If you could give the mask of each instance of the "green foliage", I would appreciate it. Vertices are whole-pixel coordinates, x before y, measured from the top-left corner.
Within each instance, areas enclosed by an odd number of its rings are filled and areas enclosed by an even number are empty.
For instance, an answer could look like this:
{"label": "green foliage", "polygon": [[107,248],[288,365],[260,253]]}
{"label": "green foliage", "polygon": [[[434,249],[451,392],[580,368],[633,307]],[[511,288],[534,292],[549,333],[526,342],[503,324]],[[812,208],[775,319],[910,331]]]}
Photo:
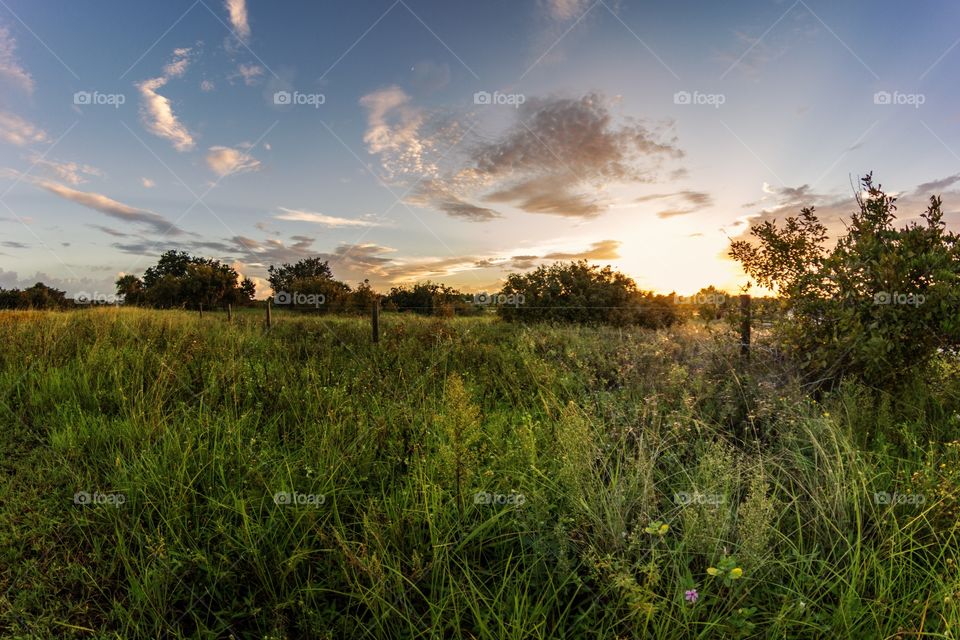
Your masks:
{"label": "green foliage", "polygon": [[[937,355],[936,377],[918,380],[884,409],[884,431],[900,429],[904,438],[861,450],[855,428],[877,416],[868,391],[853,380],[815,402],[758,347],[748,369],[737,363],[737,344],[715,326],[693,323],[663,330],[552,324],[532,328],[487,317],[445,319],[386,313],[379,345],[370,344],[368,319],[283,314],[266,333],[259,310],[239,309],[230,324],[193,313],[120,307],[60,312],[0,312],[0,560],[0,636],[16,638],[475,638],[479,640],[569,638],[823,638],[951,637],[960,626],[956,473],[960,427],[960,367],[950,354]],[[675,499],[675,493],[725,493],[716,520]],[[124,494],[124,504],[75,504],[78,491]],[[524,503],[473,504],[476,491],[524,496]],[[877,504],[874,492],[925,495],[924,503]],[[274,500],[278,491],[325,497],[322,502],[283,504]],[[747,438],[761,422],[767,438]]]}
{"label": "green foliage", "polygon": [[446,285],[429,281],[415,283],[413,286],[403,285],[393,287],[385,297],[384,308],[392,311],[411,312],[422,315],[440,316],[444,317],[470,315],[477,315],[479,311],[476,306],[468,303],[465,295],[456,289]]}
{"label": "green foliage", "polygon": [[0,287],[0,309],[34,309],[38,310],[55,309],[63,309],[71,306],[63,291],[52,288],[39,282],[24,290],[17,289],[5,290]]}
{"label": "green foliage", "polygon": [[202,308],[211,309],[229,304],[242,305],[252,302],[255,291],[254,283],[248,279],[238,282],[239,274],[231,267],[216,260],[191,256],[187,252],[171,250],[161,255],[156,265],[145,270],[142,280],[128,274],[120,277],[115,283],[117,295],[123,297],[126,304],[150,306],[160,308]]}
{"label": "green foliage", "polygon": [[826,229],[810,207],[803,209],[798,217],[789,217],[782,227],[769,221],[751,228],[755,242],[735,241],[729,254],[741,263],[745,271],[761,286],[776,288],[789,316],[778,326],[783,345],[794,355],[810,379],[820,384],[832,384],[849,374],[880,388],[893,388],[904,376],[904,372],[926,366],[939,350],[960,347],[960,316],[955,312],[960,304],[960,245],[956,234],[946,231],[939,197],[932,196],[921,223],[914,222],[902,228],[895,228],[895,198],[886,194],[869,174],[861,180],[863,195],[857,195],[858,210],[852,214],[846,232],[831,250],[826,247]]}
{"label": "green foliage", "polygon": [[672,297],[639,291],[633,280],[608,266],[601,268],[582,260],[577,262],[555,263],[523,274],[511,273],[500,293],[522,302],[512,305],[500,305],[497,311],[503,319],[514,321],[552,321],[594,324],[600,323],[618,326],[637,325],[650,328],[668,327],[678,319]]}

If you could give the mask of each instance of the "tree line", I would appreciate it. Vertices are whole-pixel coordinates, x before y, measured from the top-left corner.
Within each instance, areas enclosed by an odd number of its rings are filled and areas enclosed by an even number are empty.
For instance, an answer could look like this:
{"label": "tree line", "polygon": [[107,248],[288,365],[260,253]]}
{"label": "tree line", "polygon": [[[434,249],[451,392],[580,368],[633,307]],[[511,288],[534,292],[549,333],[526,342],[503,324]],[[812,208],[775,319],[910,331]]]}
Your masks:
{"label": "tree line", "polygon": [[[729,296],[711,287],[702,290],[692,305],[678,304],[678,296],[641,291],[631,278],[610,268],[592,265],[584,261],[560,262],[525,273],[510,273],[500,291],[470,295],[450,286],[430,281],[394,286],[384,293],[375,292],[366,279],[354,286],[335,278],[328,261],[310,256],[296,262],[269,266],[267,279],[273,292],[272,300],[275,306],[306,312],[348,314],[367,314],[376,298],[383,310],[441,317],[496,314],[508,321],[553,321],[665,327],[693,314],[710,319],[724,315],[729,308]],[[217,260],[193,256],[183,251],[171,250],[162,254],[155,265],[147,268],[141,277],[127,273],[116,280],[116,304],[163,309],[212,309],[264,304],[256,299],[256,285],[248,278],[242,278],[235,269]],[[39,283],[26,290],[0,290],[0,309],[61,309],[98,302],[69,300],[63,292]]]}

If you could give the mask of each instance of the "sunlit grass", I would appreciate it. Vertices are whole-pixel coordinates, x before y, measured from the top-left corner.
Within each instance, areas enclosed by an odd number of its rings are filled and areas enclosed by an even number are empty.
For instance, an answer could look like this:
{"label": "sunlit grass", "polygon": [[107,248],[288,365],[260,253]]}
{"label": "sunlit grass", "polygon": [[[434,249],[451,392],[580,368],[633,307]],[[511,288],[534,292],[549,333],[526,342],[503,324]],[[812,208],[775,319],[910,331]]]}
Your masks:
{"label": "sunlit grass", "polygon": [[[487,317],[441,320],[384,314],[380,345],[371,344],[368,319],[275,315],[272,330],[264,330],[262,311],[204,314],[108,308],[62,313],[0,313],[0,630],[5,637],[498,638],[619,637],[691,638],[956,637],[960,583],[955,495],[943,444],[959,435],[956,368],[940,367],[936,383],[913,385],[908,397],[872,401],[869,391],[851,386],[815,401],[758,344],[749,369],[737,363],[736,340],[722,324],[686,326],[660,333],[603,328],[514,326]],[[878,504],[873,493],[924,494],[924,503]],[[77,492],[122,497],[122,504],[74,504]],[[277,493],[315,498],[302,504],[276,504]],[[864,447],[864,422],[881,434]],[[494,496],[490,504],[475,504],[478,491]]]}

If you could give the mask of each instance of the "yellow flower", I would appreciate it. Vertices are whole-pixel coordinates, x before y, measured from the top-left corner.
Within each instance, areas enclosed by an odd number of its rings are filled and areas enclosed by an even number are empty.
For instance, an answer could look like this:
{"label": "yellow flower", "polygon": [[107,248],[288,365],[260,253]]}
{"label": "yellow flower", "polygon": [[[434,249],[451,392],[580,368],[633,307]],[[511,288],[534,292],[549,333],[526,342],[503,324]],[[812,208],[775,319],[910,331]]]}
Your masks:
{"label": "yellow flower", "polygon": [[733,569],[732,569],[729,574],[732,579],[738,579],[742,577],[743,572],[742,568],[738,567],[737,567]]}
{"label": "yellow flower", "polygon": [[720,572],[717,568],[713,567],[709,567],[707,570],[707,573],[712,576],[716,576],[720,574]]}
{"label": "yellow flower", "polygon": [[660,526],[658,530],[658,534],[661,536],[665,535],[669,530],[669,526],[668,524],[664,524]]}

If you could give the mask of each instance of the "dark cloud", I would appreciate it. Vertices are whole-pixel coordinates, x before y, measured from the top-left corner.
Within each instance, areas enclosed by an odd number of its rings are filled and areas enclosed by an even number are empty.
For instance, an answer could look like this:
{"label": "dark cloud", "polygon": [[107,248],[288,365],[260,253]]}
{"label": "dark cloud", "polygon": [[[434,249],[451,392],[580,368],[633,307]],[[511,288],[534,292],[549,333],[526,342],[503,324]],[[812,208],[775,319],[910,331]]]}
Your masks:
{"label": "dark cloud", "polygon": [[960,180],[960,173],[935,180],[918,185],[914,191],[917,195],[926,196],[934,195],[939,192],[951,186]]}
{"label": "dark cloud", "polygon": [[529,100],[518,109],[518,122],[498,140],[479,145],[471,151],[469,171],[483,182],[497,185],[484,199],[491,202],[509,203],[527,212],[586,218],[595,217],[607,207],[592,194],[609,183],[652,181],[663,160],[684,156],[674,140],[635,121],[616,123],[603,98],[595,94],[589,94],[579,99],[553,98]]}

